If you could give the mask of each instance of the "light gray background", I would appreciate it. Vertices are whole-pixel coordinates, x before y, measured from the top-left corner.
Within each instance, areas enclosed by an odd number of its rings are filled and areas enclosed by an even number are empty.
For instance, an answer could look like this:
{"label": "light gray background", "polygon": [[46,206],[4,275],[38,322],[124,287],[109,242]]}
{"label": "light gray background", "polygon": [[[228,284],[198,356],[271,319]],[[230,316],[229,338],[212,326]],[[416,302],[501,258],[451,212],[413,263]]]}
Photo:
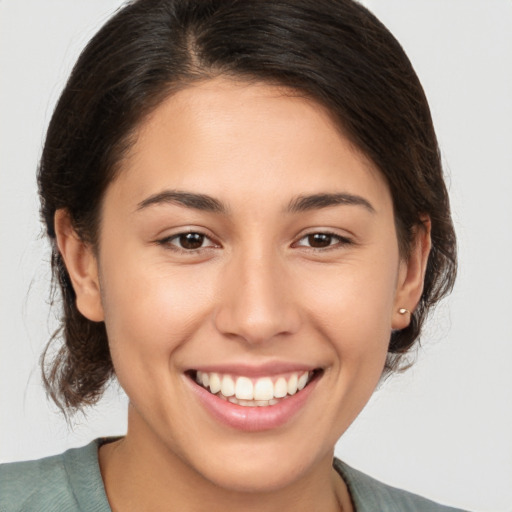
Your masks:
{"label": "light gray background", "polygon": [[[439,309],[426,334],[414,369],[386,383],[337,446],[337,453],[351,464],[391,484],[412,490],[446,503],[484,512],[512,511],[512,119],[512,0],[368,0],[364,1],[400,40],[413,62],[429,98],[448,176],[460,249],[460,275],[453,295]],[[55,322],[47,304],[49,281],[47,244],[41,237],[34,175],[45,129],[55,102],[80,49],[121,2],[117,0],[0,0],[0,460],[7,461],[40,457],[88,442],[99,435],[124,433],[126,400],[112,388],[101,405],[69,427],[44,397],[39,379],[38,357]]]}

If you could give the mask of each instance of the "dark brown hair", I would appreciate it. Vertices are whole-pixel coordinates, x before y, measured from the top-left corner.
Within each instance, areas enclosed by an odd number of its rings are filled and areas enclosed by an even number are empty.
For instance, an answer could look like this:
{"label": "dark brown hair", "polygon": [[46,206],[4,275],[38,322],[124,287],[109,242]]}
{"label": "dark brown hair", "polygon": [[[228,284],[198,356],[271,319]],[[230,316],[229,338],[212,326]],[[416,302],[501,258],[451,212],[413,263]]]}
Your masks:
{"label": "dark brown hair", "polygon": [[[138,125],[165,97],[193,82],[221,75],[233,76],[248,81],[263,81],[291,88],[325,106],[352,142],[375,163],[387,180],[393,199],[401,255],[406,258],[414,230],[421,226],[422,214],[431,217],[432,244],[422,296],[407,328],[391,333],[386,371],[398,369],[401,359],[418,337],[429,309],[451,290],[455,276],[456,246],[438,148],[427,101],[418,79],[403,49],[386,28],[366,9],[352,0],[140,0],[129,3],[112,17],[88,44],[75,66],[58,103],[49,126],[38,175],[42,215],[52,246],[52,266],[63,297],[62,329],[52,339],[43,356],[43,376],[49,394],[63,410],[72,411],[95,402],[114,373],[104,324],[89,321],[76,309],[75,294],[55,241],[54,216],[57,209],[67,209],[78,234],[86,241],[95,245],[102,197],[117,171],[120,159],[129,148]],[[61,333],[64,342],[56,352],[48,348],[59,339]]]}

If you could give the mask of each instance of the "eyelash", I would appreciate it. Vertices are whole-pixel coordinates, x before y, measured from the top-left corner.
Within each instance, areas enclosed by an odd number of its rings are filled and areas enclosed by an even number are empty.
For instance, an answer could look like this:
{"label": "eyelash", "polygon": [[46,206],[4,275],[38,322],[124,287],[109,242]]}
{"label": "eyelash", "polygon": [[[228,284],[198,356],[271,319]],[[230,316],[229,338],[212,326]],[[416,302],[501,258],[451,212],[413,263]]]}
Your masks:
{"label": "eyelash", "polygon": [[[207,235],[199,231],[187,231],[163,238],[155,242],[160,245],[180,253],[189,254],[196,254],[202,251],[214,248],[220,247],[220,245],[216,243]],[[181,237],[185,237],[188,235],[194,235],[202,238],[201,242],[208,241],[211,243],[208,245],[195,248],[186,248],[182,247],[172,242],[179,241]]]}
{"label": "eyelash", "polygon": [[[308,233],[300,238],[298,241],[293,244],[293,246],[298,247],[304,247],[311,250],[316,251],[323,251],[323,252],[340,248],[341,247],[353,244],[352,240],[346,237],[342,236],[338,234],[327,231],[317,231]],[[336,239],[336,243],[330,243],[324,247],[314,247],[310,245],[301,245],[300,242],[315,236],[329,237],[331,241]],[[311,243],[311,240],[308,241]]]}
{"label": "eyelash", "polygon": [[[199,231],[186,231],[156,241],[156,243],[172,250],[186,254],[196,254],[202,251],[220,247],[220,245],[216,243],[207,235]],[[291,245],[294,247],[302,247],[314,251],[326,251],[336,249],[348,245],[353,244],[352,240],[346,237],[327,231],[315,231],[304,235]],[[186,237],[188,235],[193,235],[197,237],[201,237],[201,246],[196,248],[189,248],[181,247],[177,244],[172,242],[177,241],[179,242],[182,237]],[[330,243],[323,247],[316,247],[299,243],[304,240],[308,240],[310,245],[312,241],[311,237],[322,237],[328,237],[329,242],[336,241],[336,243]],[[210,241],[209,245],[203,246],[204,241]]]}

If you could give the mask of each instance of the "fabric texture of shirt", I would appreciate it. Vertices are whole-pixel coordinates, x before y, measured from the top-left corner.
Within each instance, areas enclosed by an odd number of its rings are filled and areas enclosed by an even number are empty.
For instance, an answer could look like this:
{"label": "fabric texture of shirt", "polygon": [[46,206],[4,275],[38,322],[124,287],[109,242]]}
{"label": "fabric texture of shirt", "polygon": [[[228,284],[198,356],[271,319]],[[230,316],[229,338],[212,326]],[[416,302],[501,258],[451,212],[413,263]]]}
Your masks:
{"label": "fabric texture of shirt", "polygon": [[[19,462],[0,465],[0,512],[111,512],[100,471],[98,459],[98,447],[106,440],[96,440],[85,446],[68,450],[62,454],[33,461]],[[463,512],[457,509],[442,506],[418,496],[386,485],[352,468],[335,458],[334,467],[347,484],[356,512]]]}

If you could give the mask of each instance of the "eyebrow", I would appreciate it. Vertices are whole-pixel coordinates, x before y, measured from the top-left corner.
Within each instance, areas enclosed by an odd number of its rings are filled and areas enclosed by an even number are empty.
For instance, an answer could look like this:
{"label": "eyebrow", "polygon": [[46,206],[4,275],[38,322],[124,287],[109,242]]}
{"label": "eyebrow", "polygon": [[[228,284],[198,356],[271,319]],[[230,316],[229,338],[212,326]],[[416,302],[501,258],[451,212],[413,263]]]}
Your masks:
{"label": "eyebrow", "polygon": [[360,196],[347,193],[318,193],[320,194],[306,195],[307,196],[302,195],[291,200],[286,210],[291,213],[295,213],[330,207],[340,205],[348,205],[361,206],[371,213],[375,213],[376,210],[368,200]]}
{"label": "eyebrow", "polygon": [[[168,190],[152,195],[140,202],[137,206],[137,211],[142,210],[154,205],[173,204],[204,211],[221,214],[228,214],[228,209],[226,205],[214,197],[204,194],[172,190]],[[368,200],[360,196],[347,193],[320,193],[309,195],[301,195],[291,200],[286,209],[288,213],[296,213],[340,205],[350,205],[361,206],[370,212],[375,214],[375,209]]]}
{"label": "eyebrow", "polygon": [[195,193],[171,190],[168,190],[152,195],[139,203],[137,207],[137,212],[151,206],[165,204],[172,204],[179,205],[198,210],[222,214],[226,214],[228,210],[226,206],[219,200],[207,195]]}

